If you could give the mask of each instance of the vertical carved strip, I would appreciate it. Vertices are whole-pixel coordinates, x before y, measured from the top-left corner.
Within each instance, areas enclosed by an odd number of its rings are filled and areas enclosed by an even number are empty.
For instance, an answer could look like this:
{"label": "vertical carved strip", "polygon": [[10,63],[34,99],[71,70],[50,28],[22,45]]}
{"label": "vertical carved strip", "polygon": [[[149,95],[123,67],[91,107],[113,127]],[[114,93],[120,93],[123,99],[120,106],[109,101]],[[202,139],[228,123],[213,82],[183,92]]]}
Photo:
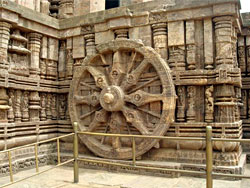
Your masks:
{"label": "vertical carved strip", "polygon": [[8,110],[8,122],[10,123],[14,122],[14,117],[15,119],[14,112],[15,98],[15,91],[12,89],[10,89],[8,94],[9,96],[9,104],[10,108]]}
{"label": "vertical carved strip", "polygon": [[0,44],[0,69],[8,69],[8,64],[9,64],[7,59],[8,57],[7,53],[9,40],[10,38],[10,29],[11,25],[9,23],[5,22],[0,22],[0,39],[1,37]]}
{"label": "vertical carved strip", "polygon": [[66,107],[66,96],[64,95],[60,95],[59,98],[59,119],[64,120],[65,119]]}
{"label": "vertical carved strip", "polygon": [[31,92],[30,94],[29,101],[30,107],[29,105],[30,111],[30,121],[40,121],[39,115],[40,107],[41,109],[40,104],[40,99],[39,94],[36,90],[35,92]]}
{"label": "vertical carved strip", "polygon": [[24,91],[23,93],[22,102],[21,108],[22,112],[22,121],[25,122],[29,121],[29,93],[28,91]]}
{"label": "vertical carved strip", "polygon": [[204,22],[204,47],[205,65],[205,69],[213,69],[214,53],[213,36],[213,27],[212,20],[210,19],[205,19]]}
{"label": "vertical carved strip", "polygon": [[46,109],[46,116],[48,120],[52,119],[51,106],[52,94],[50,93],[47,94]]}
{"label": "vertical carved strip", "polygon": [[45,79],[47,73],[46,68],[47,70],[47,64],[46,66],[48,55],[48,39],[45,35],[44,37],[42,37],[41,47],[41,51],[40,56],[41,57],[40,62],[40,77],[41,79]]}
{"label": "vertical carved strip", "polygon": [[247,90],[242,90],[241,93],[242,93],[241,96],[241,101],[243,105],[241,108],[241,117],[242,119],[246,119],[247,117],[247,112],[248,114],[247,109],[248,104],[247,97]]}
{"label": "vertical carved strip", "polygon": [[47,119],[46,116],[46,94],[45,93],[41,93],[40,96],[40,107],[41,105],[40,114],[40,119],[41,121],[45,121]]}
{"label": "vertical carved strip", "polygon": [[60,80],[64,80],[65,78],[66,62],[66,42],[64,41],[60,41],[59,56],[58,71],[59,75],[58,73],[58,79]]}
{"label": "vertical carved strip", "polygon": [[246,53],[247,57],[247,71],[249,75],[250,71],[250,36],[246,36],[246,46],[247,50],[246,52],[247,54]]}
{"label": "vertical carved strip", "polygon": [[168,50],[167,39],[167,24],[165,23],[157,23],[152,25],[153,33],[154,49],[160,54],[163,59],[167,59],[168,55],[167,48]]}
{"label": "vertical carved strip", "polygon": [[195,35],[195,22],[192,20],[186,22],[186,41],[187,65],[188,70],[194,70],[196,67],[196,52]]}
{"label": "vertical carved strip", "polygon": [[208,86],[207,88],[206,86],[205,95],[205,104],[206,102],[205,109],[206,109],[205,114],[205,121],[208,122],[213,122],[214,118],[214,99],[213,94],[214,90],[213,86]]}
{"label": "vertical carved strip", "polygon": [[169,54],[169,60],[168,60],[170,68],[173,70],[185,70],[185,48],[184,43],[185,45],[184,36],[184,21],[180,21],[178,22],[172,22],[168,23],[168,36]]}
{"label": "vertical carved strip", "polygon": [[57,119],[57,98],[56,94],[54,94],[52,95],[51,104],[51,109],[52,119],[55,120]]}
{"label": "vertical carved strip", "polygon": [[22,118],[21,111],[21,100],[22,94],[21,90],[16,90],[15,101],[15,122],[21,122],[21,116]]}
{"label": "vertical carved strip", "polygon": [[194,122],[195,120],[195,115],[196,115],[195,111],[194,107],[195,108],[196,91],[196,90],[195,86],[188,86],[187,89],[187,94],[188,98],[187,99],[188,103],[187,110],[187,122]]}
{"label": "vertical carved strip", "polygon": [[246,60],[245,47],[245,43],[244,36],[243,38],[242,36],[238,38],[238,50],[239,64],[241,71],[242,75],[245,75],[246,69]]}
{"label": "vertical carved strip", "polygon": [[0,88],[0,123],[7,123],[8,121],[8,117],[7,112],[9,109],[10,108],[8,103],[9,101],[9,96],[8,96],[5,88]]}
{"label": "vertical carved strip", "polygon": [[29,48],[31,52],[30,69],[30,76],[38,76],[40,73],[40,64],[39,66],[40,60],[40,53],[41,41],[42,35],[37,33],[30,33],[29,36]]}
{"label": "vertical carved strip", "polygon": [[66,55],[66,78],[68,79],[72,79],[73,75],[73,66],[74,62],[73,58],[72,45],[72,38],[68,38],[70,39],[67,39],[67,45],[66,50],[67,48]]}
{"label": "vertical carved strip", "polygon": [[178,86],[177,89],[178,100],[177,101],[177,121],[182,122],[186,121],[185,120],[185,109],[186,97],[185,93],[186,94],[185,86]]}

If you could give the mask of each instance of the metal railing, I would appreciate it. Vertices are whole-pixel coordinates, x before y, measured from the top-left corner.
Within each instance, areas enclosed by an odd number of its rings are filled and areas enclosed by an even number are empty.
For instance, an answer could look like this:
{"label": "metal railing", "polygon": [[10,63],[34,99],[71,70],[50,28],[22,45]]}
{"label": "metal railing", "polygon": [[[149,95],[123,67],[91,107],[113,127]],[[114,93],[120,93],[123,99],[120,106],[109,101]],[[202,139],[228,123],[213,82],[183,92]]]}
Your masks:
{"label": "metal railing", "polygon": [[[2,188],[27,179],[29,178],[48,171],[71,162],[74,162],[74,183],[79,183],[79,161],[82,161],[92,163],[97,163],[116,166],[123,167],[131,167],[135,169],[152,170],[159,170],[167,172],[179,173],[183,174],[206,175],[206,188],[213,188],[213,177],[218,177],[241,178],[245,178],[250,179],[250,176],[233,174],[213,173],[213,150],[212,143],[213,141],[230,142],[249,142],[250,144],[250,139],[232,139],[212,138],[212,127],[207,125],[206,130],[206,138],[188,137],[173,137],[161,136],[139,135],[115,134],[100,133],[88,132],[82,132],[78,131],[78,125],[75,121],[74,126],[74,133],[69,134],[35,143],[10,149],[4,151],[0,151],[0,153],[7,153],[8,155],[10,174],[10,183],[0,186]],[[136,163],[136,149],[135,138],[154,139],[163,140],[196,141],[206,141],[206,171],[203,172],[191,170],[173,169],[164,168],[160,167],[154,167],[144,166]],[[132,138],[132,160],[131,164],[125,164],[117,162],[111,162],[100,159],[79,158],[78,143],[78,138],[79,134],[94,136],[119,137],[123,137]],[[13,177],[13,173],[11,156],[11,152],[23,148],[29,147],[31,146],[35,146],[36,174],[30,176],[16,181],[14,181]],[[39,172],[38,157],[38,145],[44,143],[49,142],[57,140],[57,154],[58,164],[52,168]],[[60,156],[60,139],[66,137],[74,135],[73,146],[73,159],[70,159],[65,162],[61,163]]]}
{"label": "metal railing", "polygon": [[[13,148],[2,151],[0,151],[0,154],[4,153],[8,154],[9,167],[9,171],[10,183],[4,184],[5,185],[0,185],[0,188],[6,187],[19,182],[23,181],[27,179],[35,176],[41,174],[58,167],[69,163],[74,161],[74,159],[71,159],[67,161],[61,163],[60,156],[60,139],[74,135],[75,135],[75,133],[71,133],[66,135],[65,135],[54,138],[49,139],[42,141],[30,144],[25,145],[18,147]],[[14,181],[13,174],[12,161],[11,152],[21,149],[29,147],[31,147],[34,146],[35,162],[36,169],[36,173],[30,176]],[[47,143],[48,142],[53,142],[51,141],[56,141],[57,143],[57,157],[58,161],[57,165],[48,169],[41,171],[39,171],[39,167],[38,152],[38,148],[39,144]]]}

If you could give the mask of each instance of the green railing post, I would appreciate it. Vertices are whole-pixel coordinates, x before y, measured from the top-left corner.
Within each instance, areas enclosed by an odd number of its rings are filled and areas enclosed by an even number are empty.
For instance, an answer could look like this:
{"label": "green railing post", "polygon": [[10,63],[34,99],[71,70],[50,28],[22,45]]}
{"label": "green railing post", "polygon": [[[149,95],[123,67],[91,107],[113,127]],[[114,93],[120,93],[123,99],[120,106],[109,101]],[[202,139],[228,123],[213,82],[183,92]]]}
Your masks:
{"label": "green railing post", "polygon": [[206,182],[207,188],[212,188],[213,186],[212,172],[213,164],[213,158],[212,151],[213,153],[212,142],[212,128],[211,126],[207,126],[206,129]]}
{"label": "green railing post", "polygon": [[74,151],[74,183],[78,183],[79,181],[79,173],[78,158],[78,132],[77,134],[78,130],[78,126],[77,122],[74,122],[74,134],[75,132],[74,137],[73,147]]}

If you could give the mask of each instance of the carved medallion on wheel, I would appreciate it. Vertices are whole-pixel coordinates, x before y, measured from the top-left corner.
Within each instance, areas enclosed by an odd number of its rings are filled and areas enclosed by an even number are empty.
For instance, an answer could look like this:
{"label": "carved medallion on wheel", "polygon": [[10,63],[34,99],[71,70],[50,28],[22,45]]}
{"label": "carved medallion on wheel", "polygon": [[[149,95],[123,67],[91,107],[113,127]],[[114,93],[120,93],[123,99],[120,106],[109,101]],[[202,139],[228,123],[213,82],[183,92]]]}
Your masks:
{"label": "carved medallion on wheel", "polygon": [[[151,47],[145,47],[142,43],[131,40],[126,39],[112,41],[96,46],[97,53],[94,55],[85,59],[81,67],[75,71],[70,90],[69,98],[70,114],[72,122],[78,122],[80,131],[96,132],[101,133],[125,134],[154,135],[161,136],[165,134],[174,118],[175,104],[176,96],[173,82],[168,65]],[[132,140],[129,138],[121,138],[98,136],[90,136],[80,135],[82,142],[93,152],[100,157],[119,159],[132,159]],[[140,156],[158,144],[159,140],[136,138],[136,156]]]}

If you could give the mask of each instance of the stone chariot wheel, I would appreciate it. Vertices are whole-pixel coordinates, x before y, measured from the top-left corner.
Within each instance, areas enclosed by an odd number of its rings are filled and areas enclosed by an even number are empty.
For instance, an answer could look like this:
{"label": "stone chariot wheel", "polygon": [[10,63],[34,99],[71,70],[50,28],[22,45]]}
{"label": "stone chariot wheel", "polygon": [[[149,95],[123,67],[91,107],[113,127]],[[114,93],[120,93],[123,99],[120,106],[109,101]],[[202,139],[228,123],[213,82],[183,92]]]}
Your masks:
{"label": "stone chariot wheel", "polygon": [[[69,97],[70,113],[72,122],[78,122],[80,131],[104,133],[153,135],[162,136],[168,130],[170,123],[174,120],[175,102],[176,97],[174,86],[168,65],[152,48],[146,47],[141,43],[131,40],[117,40],[102,44],[96,47],[98,53],[85,59],[82,66],[75,71],[71,85]],[[80,135],[80,139],[92,152],[101,157],[117,159],[132,159],[132,138],[120,138],[100,136],[94,136]],[[136,156],[142,155],[153,147],[157,147],[159,140],[135,138],[136,148]]]}

